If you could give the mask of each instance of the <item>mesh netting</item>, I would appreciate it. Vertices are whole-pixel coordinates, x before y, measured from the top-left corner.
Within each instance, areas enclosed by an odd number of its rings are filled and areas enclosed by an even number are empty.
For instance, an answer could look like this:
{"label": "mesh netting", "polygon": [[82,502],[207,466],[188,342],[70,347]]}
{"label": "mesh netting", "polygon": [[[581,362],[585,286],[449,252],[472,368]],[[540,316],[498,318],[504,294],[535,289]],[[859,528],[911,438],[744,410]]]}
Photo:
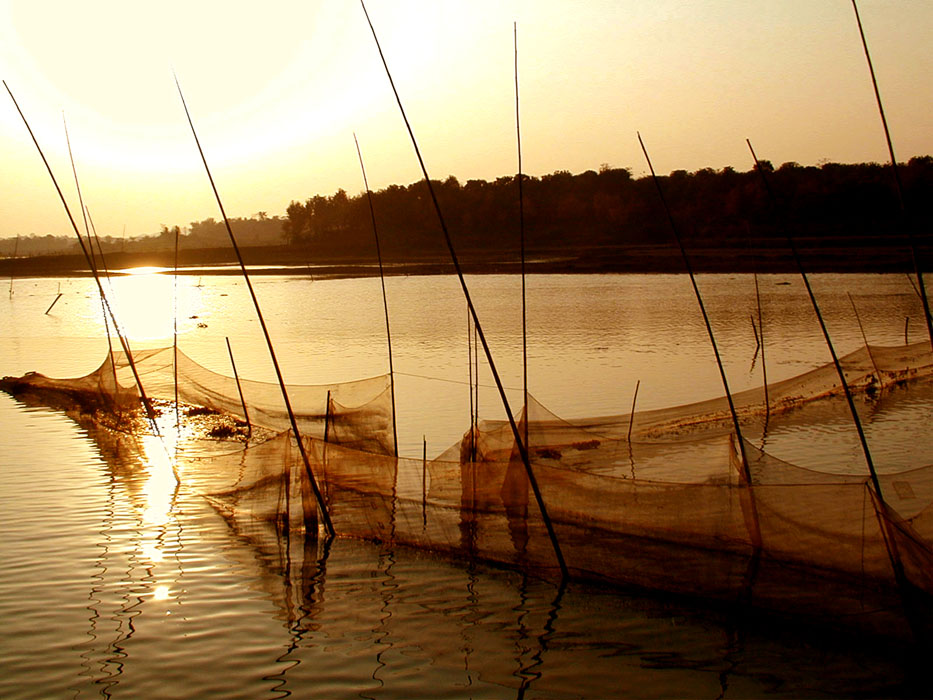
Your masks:
{"label": "mesh netting", "polygon": [[[745,441],[752,483],[747,482],[724,399],[609,418],[565,421],[531,399],[517,429],[527,431],[531,466],[571,576],[791,612],[894,635],[917,610],[930,614],[933,591],[933,465],[880,476],[885,503],[880,503],[863,466],[849,473],[824,473],[781,461]],[[434,460],[393,458],[387,376],[350,384],[288,388],[302,425],[305,450],[335,529],[342,536],[395,543],[518,567],[545,575],[558,573],[557,559],[509,425],[487,420]],[[177,469],[181,482],[207,497],[239,532],[267,551],[281,550],[283,533],[317,533],[317,511],[307,469],[285,424],[277,385],[241,382],[252,420],[280,432],[263,441],[208,455],[194,444],[179,453]],[[898,348],[864,348],[841,359],[854,391],[869,392],[932,374],[929,348],[917,345]],[[94,374],[71,380],[52,380],[35,374],[5,382],[5,387],[106,397],[120,404],[133,396],[124,356],[117,354]],[[239,414],[240,403],[234,380],[209,372],[179,353],[179,394],[185,401]],[[840,392],[832,365],[769,386],[770,412],[788,411]],[[134,353],[145,388],[155,397],[172,398],[172,350]],[[762,389],[737,394],[734,401],[745,421],[764,412]]]}
{"label": "mesh netting", "polygon": [[[329,441],[345,441],[352,446],[374,452],[394,453],[393,422],[389,375],[379,376],[350,382],[316,385],[287,385],[288,396],[300,434],[324,438],[328,426],[333,433]],[[276,432],[289,430],[290,424],[279,384],[239,379],[223,375],[207,369],[177,350],[177,389],[180,402],[246,419],[246,412],[251,423]],[[35,393],[48,397],[54,394],[60,404],[73,404],[83,409],[102,410],[133,407],[139,403],[138,385],[125,352],[111,352],[97,370],[78,378],[50,378],[35,372],[18,378],[4,378],[0,387],[14,394]],[[169,347],[149,350],[134,350],[131,357],[148,399],[174,401],[176,380],[173,361],[176,351]]]}

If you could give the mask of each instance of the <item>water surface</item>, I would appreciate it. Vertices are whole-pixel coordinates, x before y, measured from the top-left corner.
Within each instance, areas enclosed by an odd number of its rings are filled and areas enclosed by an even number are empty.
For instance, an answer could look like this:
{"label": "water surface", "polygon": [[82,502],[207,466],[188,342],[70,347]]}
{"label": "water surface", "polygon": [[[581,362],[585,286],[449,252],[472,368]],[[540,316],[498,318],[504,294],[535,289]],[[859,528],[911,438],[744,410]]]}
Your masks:
{"label": "water surface", "polygon": [[[905,695],[907,673],[899,650],[801,628],[803,621],[748,621],[697,605],[578,585],[566,588],[511,572],[350,540],[296,545],[286,569],[229,528],[206,501],[172,480],[160,460],[88,431],[54,410],[26,407],[0,394],[0,621],[0,697],[371,697],[784,697]],[[675,275],[644,276],[537,276],[528,281],[528,368],[530,391],[551,410],[566,417],[626,413],[639,381],[638,408],[657,408],[716,396],[723,389],[688,279]],[[387,279],[402,454],[419,457],[426,441],[430,458],[460,438],[469,421],[467,312],[454,278],[402,277]],[[324,383],[380,374],[387,370],[385,326],[378,280],[320,280],[271,276],[254,280],[288,382]],[[171,344],[176,316],[181,349],[214,371],[230,374],[225,338],[230,338],[240,373],[255,380],[275,377],[243,282],[234,277],[185,277],[125,276],[112,282],[115,307],[134,349]],[[76,376],[96,369],[107,349],[99,300],[88,280],[14,280],[12,296],[0,298],[0,374],[38,370],[53,376]],[[840,354],[862,345],[859,320],[870,343],[892,344],[921,339],[920,304],[906,277],[894,275],[818,276],[813,282]],[[768,380],[790,377],[830,359],[800,283],[793,275],[760,277]],[[699,278],[733,391],[760,385],[762,363],[751,321],[757,318],[753,277],[745,275],[706,275]],[[932,392],[921,387],[860,405],[880,469],[895,470],[928,462]],[[521,395],[520,281],[513,277],[481,276],[469,279],[498,368],[514,403]],[[817,468],[859,469],[858,444],[846,416],[831,411],[808,426],[771,424],[767,435],[750,435],[783,458]],[[488,369],[480,362],[480,408],[485,418],[502,415]],[[63,295],[50,313],[44,313],[60,289]]]}

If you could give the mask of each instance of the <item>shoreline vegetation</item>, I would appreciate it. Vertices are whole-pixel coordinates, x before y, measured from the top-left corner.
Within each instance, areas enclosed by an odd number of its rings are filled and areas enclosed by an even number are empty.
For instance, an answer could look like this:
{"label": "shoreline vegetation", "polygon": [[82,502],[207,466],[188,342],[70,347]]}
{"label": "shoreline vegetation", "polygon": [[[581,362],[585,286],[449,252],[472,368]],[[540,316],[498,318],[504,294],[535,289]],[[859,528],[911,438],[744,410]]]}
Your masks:
{"label": "shoreline vegetation", "polygon": [[[531,257],[524,262],[526,274],[686,274],[681,253],[670,245],[618,245],[571,251],[558,249]],[[871,273],[912,273],[910,250],[905,237],[896,241],[852,238],[809,241],[797,244],[801,259],[808,272]],[[241,247],[244,260],[252,275],[294,274],[322,278],[378,277],[380,268],[375,260],[312,256],[304,257],[290,246]],[[796,273],[797,269],[788,248],[777,246],[767,247],[693,248],[688,251],[694,271],[702,273]],[[92,275],[84,258],[77,254],[0,258],[0,278],[83,277]],[[242,275],[232,251],[219,248],[186,250],[179,254],[178,275]],[[105,258],[110,273],[119,273],[136,268],[157,268],[168,273],[174,269],[174,255],[171,251],[108,253]],[[412,257],[404,260],[384,259],[385,276],[454,274],[453,264],[439,256]],[[521,262],[485,254],[481,251],[467,250],[462,253],[461,264],[466,274],[519,274]],[[919,247],[924,272],[930,271],[931,240],[926,236]]]}
{"label": "shoreline vegetation", "polygon": [[[740,173],[731,168],[675,171],[661,178],[692,264],[698,272],[796,272],[785,238],[791,232],[808,272],[912,272],[911,233],[921,268],[929,271],[933,237],[925,214],[933,195],[933,156],[921,156],[900,165],[908,218],[900,215],[890,166],[874,164],[804,166],[787,162],[776,169],[764,160],[786,213],[781,224],[753,169]],[[633,178],[629,169],[606,166],[575,175],[562,170],[542,177],[522,176],[527,273],[685,273],[682,257],[666,226],[650,177]],[[247,264],[255,275],[303,271],[319,278],[378,275],[367,193],[351,196],[339,189],[335,194],[291,202],[284,217],[258,212],[257,216],[230,220]],[[465,270],[470,273],[507,273],[520,271],[516,175],[461,183],[454,176],[432,182]],[[371,193],[387,275],[445,274],[454,272],[433,216],[426,184],[422,180],[407,186],[394,185]],[[173,268],[175,239],[179,233],[178,269],[181,274],[239,274],[223,223],[210,218],[182,227],[163,226],[159,234],[126,239],[106,235],[94,241],[109,270],[149,267]],[[0,240],[0,277],[91,275],[73,236],[32,236]]]}

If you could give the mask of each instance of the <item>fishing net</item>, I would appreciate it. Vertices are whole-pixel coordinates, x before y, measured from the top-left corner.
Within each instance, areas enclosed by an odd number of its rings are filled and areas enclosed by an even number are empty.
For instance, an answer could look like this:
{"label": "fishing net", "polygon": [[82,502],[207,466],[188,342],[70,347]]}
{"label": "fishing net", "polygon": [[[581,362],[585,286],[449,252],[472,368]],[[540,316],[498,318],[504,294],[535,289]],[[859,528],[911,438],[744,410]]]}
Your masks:
{"label": "fishing net", "polygon": [[[734,436],[724,399],[629,415],[583,420],[563,420],[532,399],[521,413],[517,432],[527,435],[532,471],[568,570],[573,577],[716,600],[760,610],[780,611],[887,635],[903,633],[909,620],[933,611],[933,465],[881,475],[882,503],[862,465],[829,473],[787,463]],[[288,389],[303,429],[307,466],[282,416],[278,386],[240,382],[251,419],[270,428],[270,437],[225,451],[193,443],[178,454],[179,480],[209,499],[239,533],[269,555],[288,550],[291,541],[317,533],[317,506],[311,495],[309,467],[321,489],[324,503],[338,535],[399,544],[520,568],[544,575],[560,573],[554,547],[509,424],[485,420],[434,460],[393,457],[388,377],[348,384]],[[862,348],[840,360],[855,394],[875,394],[890,386],[930,376],[933,365],[926,345]],[[116,403],[132,399],[125,358],[117,353],[94,374],[71,380],[52,380],[36,374],[4,382],[7,389],[106,394]],[[832,365],[768,386],[769,413],[805,416],[808,406],[830,401],[841,391]],[[238,414],[241,408],[235,380],[211,373],[179,353],[179,395],[183,400]],[[144,386],[155,397],[172,397],[172,350],[134,353]],[[749,390],[733,397],[743,423],[759,419],[765,411],[763,390]],[[749,482],[739,449],[747,458]]]}
{"label": "fishing net", "polygon": [[[52,378],[36,373],[0,379],[0,388],[16,396],[33,395],[59,406],[97,414],[102,422],[107,422],[107,413],[121,413],[139,406],[139,383],[143,386],[147,397],[155,401],[174,402],[176,382],[179,403],[236,417],[275,432],[287,431],[291,426],[280,385],[237,378],[216,373],[197,363],[181,351],[168,348],[132,351],[132,365],[123,351],[110,352],[98,369],[84,376],[72,378]],[[391,453],[395,451],[389,375],[382,375],[350,382],[316,385],[287,385],[288,398],[300,433],[323,438],[327,429],[331,430],[328,441],[345,443],[366,451]],[[177,356],[177,381],[174,360]],[[139,378],[138,383],[133,372],[134,367]]]}

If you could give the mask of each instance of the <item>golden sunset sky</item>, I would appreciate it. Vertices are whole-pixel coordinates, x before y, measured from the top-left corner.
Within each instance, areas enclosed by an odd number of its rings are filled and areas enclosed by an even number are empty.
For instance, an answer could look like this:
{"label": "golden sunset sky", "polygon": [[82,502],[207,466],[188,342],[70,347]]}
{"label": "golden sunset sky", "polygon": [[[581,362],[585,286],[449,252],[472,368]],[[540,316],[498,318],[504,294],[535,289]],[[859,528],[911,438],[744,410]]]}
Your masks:
{"label": "golden sunset sky", "polygon": [[[577,173],[606,164],[648,172],[635,135],[640,130],[658,171],[752,167],[744,138],[750,138],[761,158],[802,163],[887,161],[887,150],[850,0],[468,0],[369,0],[367,5],[432,178],[491,179],[516,172],[513,22],[518,24],[523,170],[533,176],[564,169]],[[18,99],[69,198],[76,203],[62,120],[65,115],[85,199],[101,235],[143,235],[219,215],[176,91],[173,69],[178,76],[229,216],[283,215],[288,202],[343,189],[352,195],[363,190],[352,134],[357,132],[372,189],[413,182],[421,176],[362,9],[356,1],[203,2],[196,0],[52,2],[39,0],[0,0],[0,74]],[[899,161],[933,152],[933,3],[929,0],[861,0],[859,5]],[[47,174],[6,91],[0,92],[0,237],[35,234],[70,235],[71,230]]]}

